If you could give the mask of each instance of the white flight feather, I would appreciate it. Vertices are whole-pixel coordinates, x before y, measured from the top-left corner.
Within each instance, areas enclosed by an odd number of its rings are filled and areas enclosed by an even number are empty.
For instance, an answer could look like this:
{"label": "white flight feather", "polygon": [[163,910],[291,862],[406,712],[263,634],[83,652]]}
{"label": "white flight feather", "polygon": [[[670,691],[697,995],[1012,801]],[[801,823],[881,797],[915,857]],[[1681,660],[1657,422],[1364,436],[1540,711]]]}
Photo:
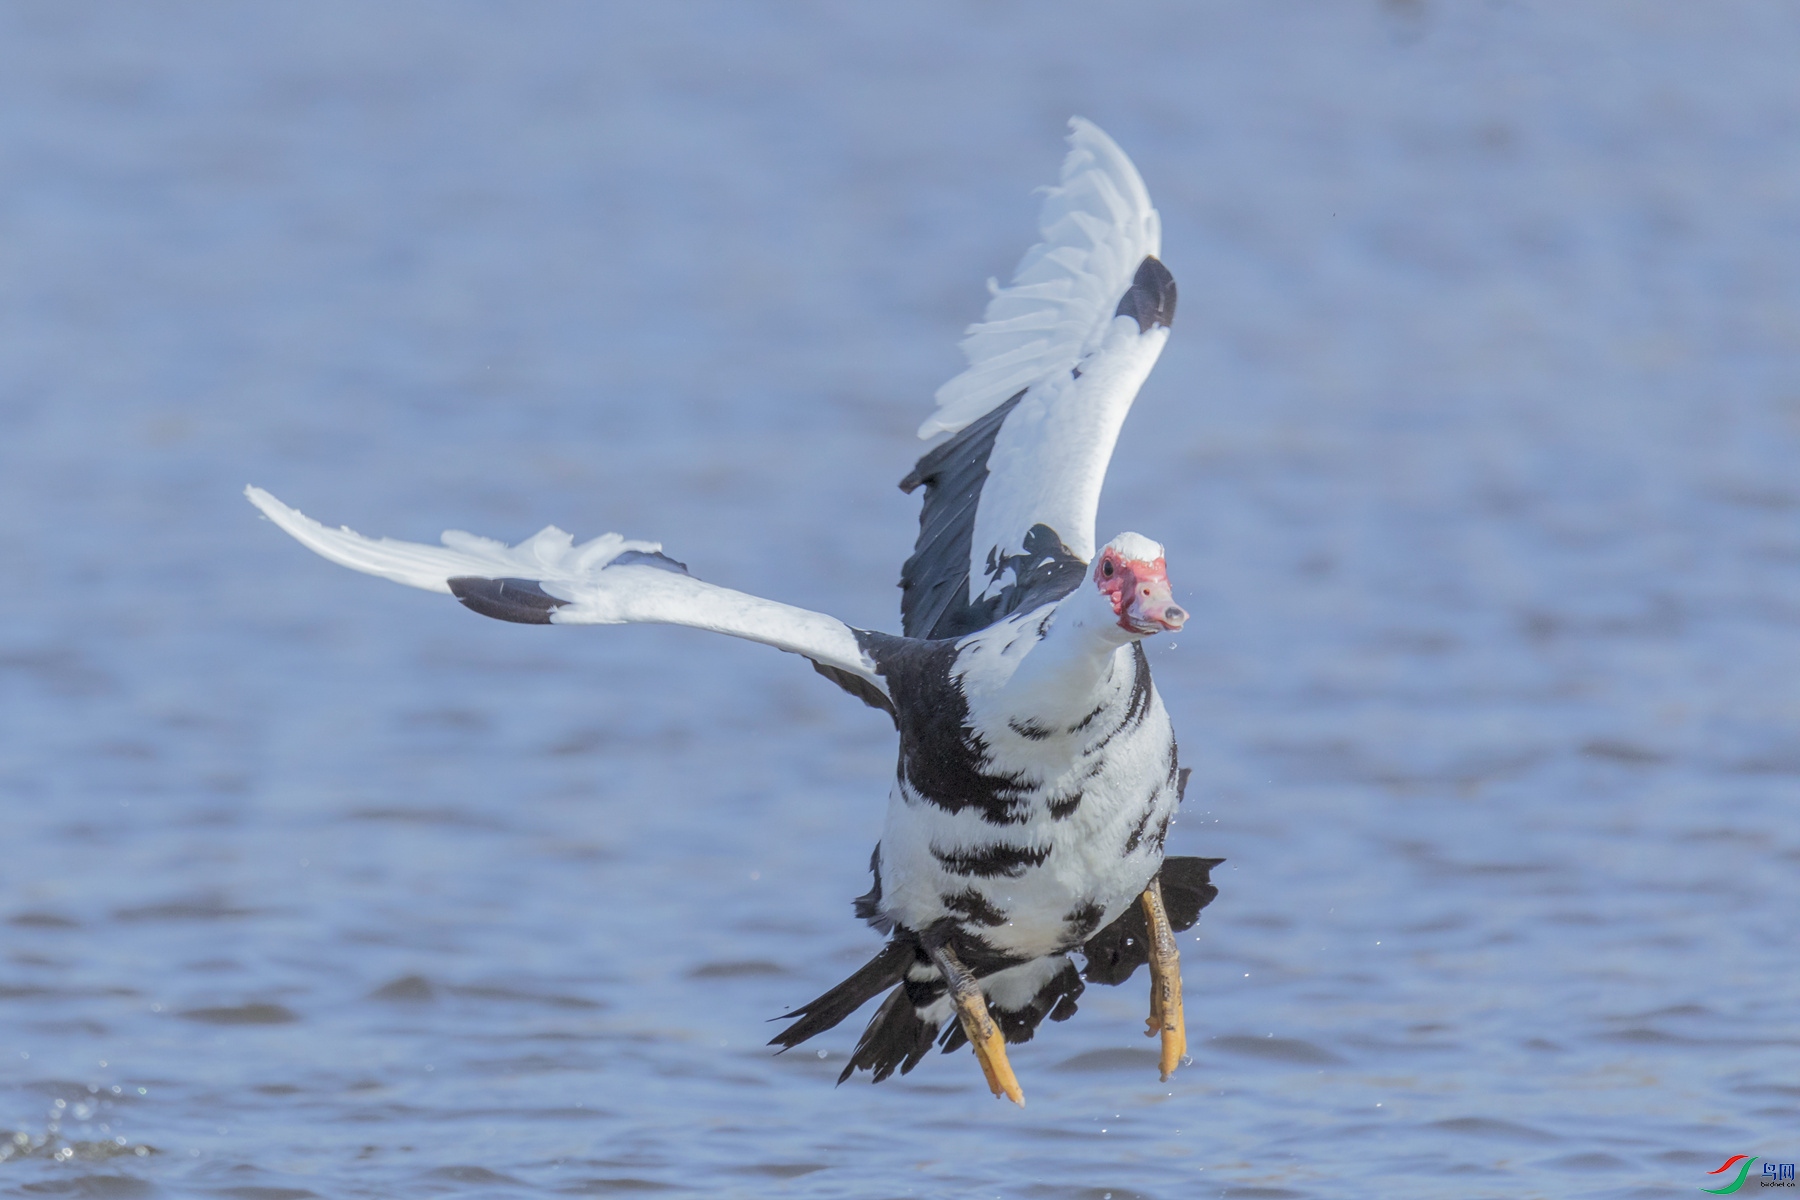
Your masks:
{"label": "white flight feather", "polygon": [[448,580],[459,576],[534,580],[550,595],[568,603],[549,613],[553,624],[666,623],[710,630],[761,642],[858,675],[886,694],[886,688],[848,626],[833,617],[699,581],[687,575],[639,564],[609,566],[624,552],[659,553],[661,543],[628,539],[612,532],[576,546],[570,534],[551,526],[515,546],[455,530],[442,534],[443,547],[361,535],[345,527],[330,529],[252,485],[245,495],[272,521],[314,552],[343,566],[417,588],[450,595]]}
{"label": "white flight feather", "polygon": [[978,502],[971,541],[970,595],[978,598],[1010,583],[1008,572],[989,578],[986,570],[990,547],[1001,560],[1022,550],[1025,533],[1039,522],[1054,530],[1077,559],[1090,562],[1095,552],[1095,519],[1106,472],[1125,417],[1169,337],[1166,326],[1140,332],[1134,319],[1120,316],[1109,323],[1107,339],[1085,365],[1082,378],[1056,375],[1031,388],[999,429],[988,457],[988,474]]}
{"label": "white flight feather", "polygon": [[1008,288],[989,280],[990,299],[983,322],[970,326],[961,345],[970,366],[936,392],[937,411],[919,428],[921,439],[962,429],[1017,392],[1047,378],[1066,373],[1101,346],[1116,308],[1145,256],[1160,255],[1160,219],[1132,162],[1104,132],[1084,118],[1071,118],[1068,153],[1057,186],[1046,188],[1038,224],[1042,240],[1024,255]]}

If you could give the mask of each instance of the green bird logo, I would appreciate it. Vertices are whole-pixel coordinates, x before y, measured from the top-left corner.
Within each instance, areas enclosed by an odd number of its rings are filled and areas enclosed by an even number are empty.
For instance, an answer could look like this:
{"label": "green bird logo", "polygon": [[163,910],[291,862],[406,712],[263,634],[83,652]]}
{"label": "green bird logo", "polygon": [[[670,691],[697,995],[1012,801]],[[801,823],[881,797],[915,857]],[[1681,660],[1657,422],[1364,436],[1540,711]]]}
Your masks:
{"label": "green bird logo", "polygon": [[1718,1175],[1736,1166],[1738,1169],[1736,1178],[1725,1186],[1715,1189],[1699,1189],[1709,1194],[1729,1194],[1737,1192],[1745,1183],[1749,1169],[1757,1160],[1756,1156],[1734,1155],[1726,1160],[1720,1167],[1707,1173],[1711,1175]]}

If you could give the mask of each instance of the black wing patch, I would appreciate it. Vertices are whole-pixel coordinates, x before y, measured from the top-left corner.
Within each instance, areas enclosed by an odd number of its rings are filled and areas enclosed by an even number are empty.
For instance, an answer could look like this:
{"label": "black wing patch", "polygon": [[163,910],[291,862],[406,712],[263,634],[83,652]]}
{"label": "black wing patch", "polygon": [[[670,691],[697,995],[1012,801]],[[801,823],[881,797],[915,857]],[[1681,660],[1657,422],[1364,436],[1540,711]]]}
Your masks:
{"label": "black wing patch", "polygon": [[967,698],[951,675],[958,655],[955,643],[947,640],[925,641],[858,630],[859,645],[873,658],[897,709],[900,738],[899,776],[925,801],[952,813],[974,807],[987,823],[1004,826],[1024,823],[1029,815],[1030,786],[1017,777],[986,773],[988,754],[985,742],[968,724]]}
{"label": "black wing patch", "polygon": [[491,579],[476,577],[453,577],[446,581],[453,595],[467,607],[481,615],[516,623],[551,625],[551,613],[568,602],[549,596],[535,581],[513,578]]}
{"label": "black wing patch", "polygon": [[1130,316],[1136,320],[1142,333],[1157,326],[1170,327],[1175,313],[1177,290],[1172,274],[1155,256],[1147,256],[1140,265],[1133,282],[1115,310],[1115,316]]}
{"label": "black wing patch", "polygon": [[1038,523],[1026,531],[1021,552],[1000,558],[991,553],[988,565],[989,578],[994,579],[1010,569],[1014,580],[996,593],[966,608],[974,622],[966,633],[984,628],[1015,612],[1028,611],[1060,599],[1074,591],[1087,573],[1087,564],[1073,553],[1050,526]]}
{"label": "black wing patch", "polygon": [[1026,532],[1021,552],[1001,559],[991,553],[986,568],[990,580],[1011,568],[1014,581],[997,593],[973,605],[969,599],[969,569],[976,512],[988,474],[988,459],[999,430],[1025,393],[1021,391],[923,457],[899,485],[908,494],[923,484],[927,488],[914,552],[901,571],[903,630],[905,636],[924,639],[954,638],[983,629],[1009,614],[1062,598],[1078,584],[1087,567],[1050,527],[1039,523]]}
{"label": "black wing patch", "polygon": [[969,624],[967,597],[972,535],[978,501],[988,475],[988,460],[998,430],[1025,394],[1023,389],[948,440],[925,454],[898,486],[909,494],[924,483],[926,490],[914,552],[901,569],[903,632],[907,637],[930,638],[956,637],[983,626]]}
{"label": "black wing patch", "polygon": [[[548,595],[536,581],[516,578],[493,579],[466,576],[447,579],[447,583],[453,595],[467,607],[482,615],[515,623],[551,624],[550,612],[568,603]],[[607,563],[607,567],[641,565],[684,575],[689,573],[686,565],[662,553],[626,550]]]}

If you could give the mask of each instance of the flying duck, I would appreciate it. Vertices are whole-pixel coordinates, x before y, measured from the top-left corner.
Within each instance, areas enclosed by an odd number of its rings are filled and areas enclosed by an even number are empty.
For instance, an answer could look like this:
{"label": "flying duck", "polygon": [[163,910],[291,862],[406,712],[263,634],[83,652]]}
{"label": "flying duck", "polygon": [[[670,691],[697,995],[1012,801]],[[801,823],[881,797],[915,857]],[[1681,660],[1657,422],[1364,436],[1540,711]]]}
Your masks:
{"label": "flying duck", "polygon": [[880,952],[845,981],[787,1015],[793,1022],[770,1043],[788,1049],[824,1032],[885,992],[838,1082],[867,1069],[877,1081],[912,1070],[936,1042],[948,1053],[969,1042],[993,1094],[1025,1103],[1004,1046],[1030,1039],[1043,1019],[1067,1020],[1086,983],[1120,985],[1147,962],[1152,980],[1147,1035],[1161,1037],[1160,1072],[1168,1080],[1187,1050],[1175,932],[1188,928],[1217,893],[1208,876],[1217,859],[1164,857],[1165,838],[1186,783],[1168,713],[1154,685],[1142,641],[1187,621],[1172,595],[1162,545],[1131,531],[1095,545],[1099,491],[1125,415],[1168,339],[1178,292],[1160,254],[1160,219],[1132,162],[1098,126],[1074,118],[1059,184],[1044,190],[1039,236],[1005,288],[992,281],[984,320],[966,331],[967,369],[940,389],[919,437],[942,438],[899,483],[907,493],[924,488],[919,537],[901,572],[901,633],[857,629],[826,615],[701,581],[656,543],[607,534],[581,544],[553,525],[515,546],[453,530],[435,547],[329,529],[253,486],[245,494],[267,517],[307,547],[342,566],[453,597],[482,616],[529,624],[580,625],[656,622],[716,630],[806,657],[823,676],[894,719],[899,761],[867,891],[853,911],[888,938]]}

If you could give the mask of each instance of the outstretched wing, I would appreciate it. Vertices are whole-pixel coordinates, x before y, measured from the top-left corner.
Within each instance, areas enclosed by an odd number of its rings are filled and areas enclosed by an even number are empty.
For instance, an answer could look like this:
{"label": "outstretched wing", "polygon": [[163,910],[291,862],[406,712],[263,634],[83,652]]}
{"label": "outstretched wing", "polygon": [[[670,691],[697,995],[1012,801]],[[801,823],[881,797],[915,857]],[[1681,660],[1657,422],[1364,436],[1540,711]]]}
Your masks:
{"label": "outstretched wing", "polygon": [[945,432],[954,436],[928,452],[900,485],[906,492],[926,485],[918,542],[902,571],[904,633],[911,637],[947,638],[980,629],[1010,612],[1060,597],[1074,588],[1095,551],[1094,525],[1101,485],[1124,417],[1166,342],[1176,303],[1175,281],[1160,261],[1160,220],[1130,159],[1096,125],[1075,117],[1059,185],[1047,189],[1039,220],[1041,240],[1023,257],[1008,288],[993,282],[984,322],[971,326],[962,344],[970,367],[937,391],[938,410],[918,431],[923,439]]}
{"label": "outstretched wing", "polygon": [[248,487],[245,494],[266,516],[307,547],[337,564],[413,587],[453,595],[473,611],[498,619],[531,624],[613,624],[643,622],[691,626],[757,641],[809,658],[820,672],[871,705],[893,711],[884,683],[851,627],[830,616],[705,583],[688,575],[686,566],[661,553],[661,544],[627,539],[610,533],[577,546],[569,534],[551,526],[516,546],[458,531],[443,533],[441,547],[395,540],[366,538],[346,528],[328,529],[259,488]]}

